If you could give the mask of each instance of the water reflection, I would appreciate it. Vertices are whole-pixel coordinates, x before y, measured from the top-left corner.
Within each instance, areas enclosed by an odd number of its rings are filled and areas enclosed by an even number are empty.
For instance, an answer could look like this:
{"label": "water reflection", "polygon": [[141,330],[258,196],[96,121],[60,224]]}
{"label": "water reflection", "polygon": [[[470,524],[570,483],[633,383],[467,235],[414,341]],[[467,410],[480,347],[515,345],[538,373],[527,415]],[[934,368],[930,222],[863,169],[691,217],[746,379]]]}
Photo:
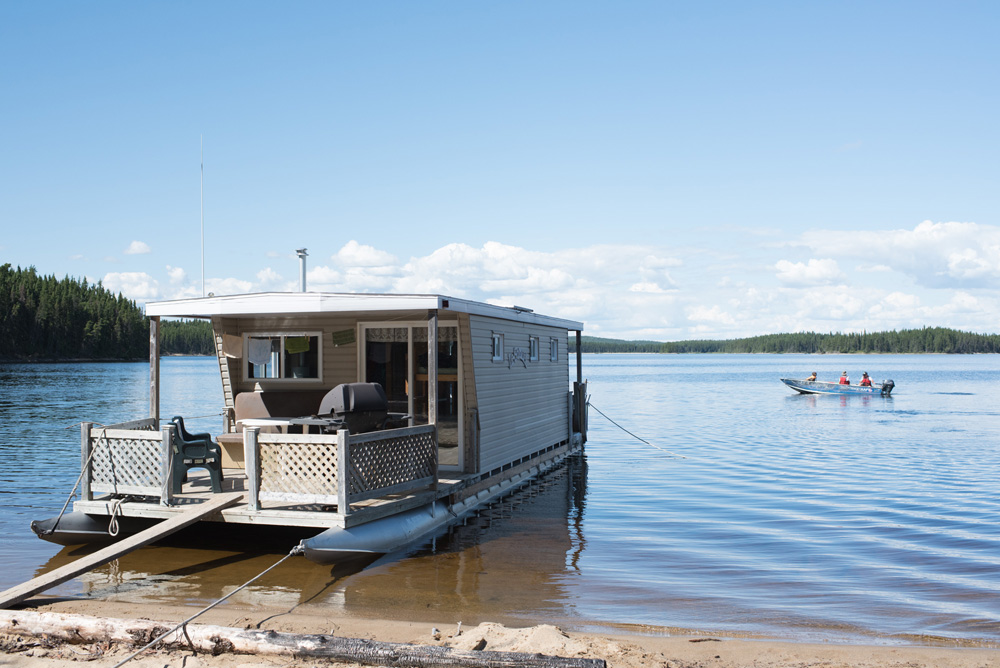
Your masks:
{"label": "water reflection", "polygon": [[[565,616],[566,578],[579,570],[580,557],[585,547],[582,524],[586,495],[586,460],[576,455],[551,472],[490,505],[420,545],[380,558],[322,567],[297,556],[233,596],[227,604],[277,611],[306,610],[315,614],[414,619],[433,612],[434,619],[463,621]],[[222,597],[276,562],[296,542],[270,540],[274,549],[239,551],[158,545],[140,549],[79,577],[79,594],[89,598],[129,603],[206,605]],[[37,570],[36,575],[51,571],[97,548],[89,547],[64,548]],[[190,542],[190,536],[181,536],[175,543]]]}
{"label": "water reflection", "polygon": [[[858,357],[757,355],[600,355],[584,357],[595,405],[651,444],[641,443],[593,412],[586,459],[545,480],[407,554],[391,556],[360,570],[332,569],[293,558],[237,597],[240,606],[266,601],[276,615],[295,606],[322,614],[426,619],[432,609],[437,618],[594,626],[608,623],[808,638],[944,636],[955,642],[1000,642],[1000,524],[996,481],[1000,474],[1000,356],[878,356],[879,371],[899,382],[891,398],[796,396],[776,379],[809,369],[838,374]],[[0,559],[6,588],[27,580],[58,548],[31,535],[28,522],[58,513],[79,472],[79,419],[108,423],[145,416],[148,406],[147,365],[61,365],[0,365]],[[51,592],[183,605],[206,605],[272,565],[297,542],[260,537],[237,550],[210,536],[200,543],[212,550],[160,546],[142,550]],[[215,360],[164,359],[164,415],[207,416],[192,428],[218,432],[222,420],[212,412],[222,392]],[[79,555],[64,552],[51,559],[49,568]]]}
{"label": "water reflection", "polygon": [[[77,581],[79,589],[71,593],[94,599],[142,604],[205,605],[221,598],[276,563],[283,555],[277,552],[230,552],[218,550],[156,545],[138,550],[80,576]],[[361,560],[332,567],[318,565],[296,556],[264,576],[228,600],[231,604],[273,609],[291,609],[329,594],[329,588],[342,578],[363,569],[370,561]],[[64,548],[35,573],[40,575],[73,561],[80,556],[81,549]]]}
{"label": "water reflection", "polygon": [[566,615],[567,580],[572,578],[585,545],[581,527],[586,494],[586,459],[577,455],[552,472],[487,507],[415,550],[385,557],[363,571],[349,577],[326,598],[314,604],[332,613],[357,616],[377,615],[395,619],[414,619],[426,614],[443,621],[508,620]]}

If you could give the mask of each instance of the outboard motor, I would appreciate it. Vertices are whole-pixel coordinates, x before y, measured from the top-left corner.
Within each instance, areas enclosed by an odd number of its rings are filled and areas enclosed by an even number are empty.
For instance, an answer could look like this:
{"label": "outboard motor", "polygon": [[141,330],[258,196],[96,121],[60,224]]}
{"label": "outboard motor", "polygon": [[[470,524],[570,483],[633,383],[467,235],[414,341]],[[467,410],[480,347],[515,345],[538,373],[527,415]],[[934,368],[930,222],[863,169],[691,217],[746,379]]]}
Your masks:
{"label": "outboard motor", "polygon": [[894,381],[890,379],[883,382],[881,388],[881,395],[886,396],[890,395],[894,387]]}
{"label": "outboard motor", "polygon": [[333,415],[343,420],[350,432],[355,434],[373,431],[383,428],[388,417],[388,404],[386,395],[381,385],[377,383],[347,383],[336,386],[325,395],[319,407],[319,415]]}

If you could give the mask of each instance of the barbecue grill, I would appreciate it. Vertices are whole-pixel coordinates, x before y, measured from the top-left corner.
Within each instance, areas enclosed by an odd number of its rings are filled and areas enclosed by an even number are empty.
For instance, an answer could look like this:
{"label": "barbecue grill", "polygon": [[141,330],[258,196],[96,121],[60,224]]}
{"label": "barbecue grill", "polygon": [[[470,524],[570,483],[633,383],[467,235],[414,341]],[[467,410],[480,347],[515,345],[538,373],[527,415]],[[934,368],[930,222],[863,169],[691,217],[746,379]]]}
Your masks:
{"label": "barbecue grill", "polygon": [[351,433],[362,433],[383,429],[389,416],[387,397],[381,385],[377,383],[344,383],[336,386],[325,395],[319,407],[319,415],[324,416],[332,415],[343,421]]}

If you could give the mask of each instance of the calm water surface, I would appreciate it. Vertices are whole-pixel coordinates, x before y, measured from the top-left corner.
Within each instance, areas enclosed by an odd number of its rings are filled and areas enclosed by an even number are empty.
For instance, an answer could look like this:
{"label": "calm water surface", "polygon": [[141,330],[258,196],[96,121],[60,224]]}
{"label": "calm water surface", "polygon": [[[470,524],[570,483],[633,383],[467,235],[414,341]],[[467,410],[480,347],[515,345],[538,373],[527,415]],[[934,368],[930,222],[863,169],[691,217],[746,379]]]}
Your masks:
{"label": "calm water surface", "polygon": [[[1000,356],[888,356],[590,355],[583,360],[593,406],[648,443],[641,442],[593,410],[586,454],[428,543],[360,569],[321,567],[301,559],[288,562],[225,604],[250,610],[256,606],[351,616],[463,622],[495,621],[520,625],[547,622],[580,629],[621,625],[642,632],[700,632],[813,640],[1000,644],[1000,500],[997,493],[1000,416]],[[0,588],[6,588],[79,556],[33,537],[28,522],[57,514],[79,473],[79,420],[110,423],[147,415],[148,367],[144,364],[0,365]],[[59,594],[141,602],[205,605],[266,568],[292,546],[273,544],[254,552],[164,547],[145,548],[55,590]],[[197,430],[220,430],[221,392],[215,359],[167,359],[163,365],[163,415],[207,416],[187,421]],[[863,372],[897,382],[893,398],[796,396],[776,379],[818,371],[821,379],[835,379],[846,368],[855,379]]]}

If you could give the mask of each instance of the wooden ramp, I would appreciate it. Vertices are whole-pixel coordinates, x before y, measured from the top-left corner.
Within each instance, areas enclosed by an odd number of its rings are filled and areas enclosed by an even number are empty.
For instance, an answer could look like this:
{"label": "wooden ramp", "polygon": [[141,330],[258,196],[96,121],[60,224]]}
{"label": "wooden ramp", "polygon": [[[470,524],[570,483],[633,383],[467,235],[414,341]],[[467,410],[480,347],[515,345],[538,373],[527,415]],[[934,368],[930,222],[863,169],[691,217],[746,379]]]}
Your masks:
{"label": "wooden ramp", "polygon": [[206,517],[238,503],[244,495],[241,491],[213,495],[209,501],[193,506],[188,510],[153,526],[139,533],[108,546],[96,552],[0,593],[0,609],[4,609],[21,602],[36,594],[51,588],[128,553],[172,534]]}

